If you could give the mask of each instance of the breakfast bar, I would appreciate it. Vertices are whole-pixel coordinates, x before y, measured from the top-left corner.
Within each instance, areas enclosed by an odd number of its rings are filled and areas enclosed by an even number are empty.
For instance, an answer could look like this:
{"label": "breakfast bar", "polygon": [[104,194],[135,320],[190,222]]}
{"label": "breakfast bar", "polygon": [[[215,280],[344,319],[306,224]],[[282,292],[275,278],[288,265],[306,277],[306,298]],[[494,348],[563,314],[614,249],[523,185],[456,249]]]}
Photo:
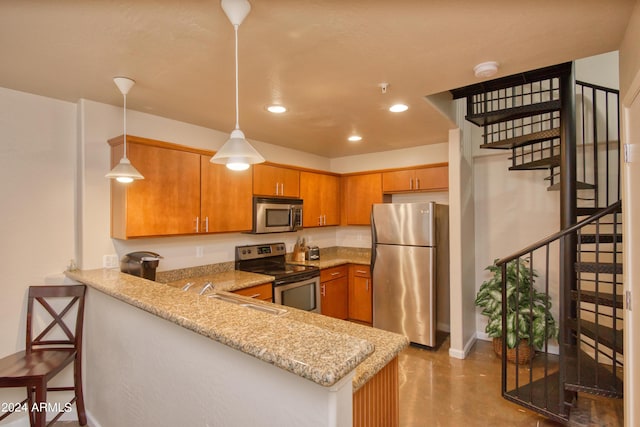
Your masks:
{"label": "breakfast bar", "polygon": [[[87,400],[93,400],[101,420],[109,420],[109,425],[135,421],[135,425],[168,425],[166,421],[175,419],[174,425],[239,425],[352,426],[356,417],[354,402],[358,393],[363,393],[371,379],[397,365],[396,355],[409,344],[406,337],[388,332],[303,311],[241,297],[225,291],[270,282],[272,277],[238,271],[230,271],[213,274],[217,295],[228,295],[248,303],[234,304],[231,299],[184,291],[179,287],[151,281],[108,269],[66,272],[68,277],[89,286],[85,332]],[[397,370],[394,390],[386,390],[397,404]],[[176,393],[176,384],[184,384],[180,389],[188,392]]]}

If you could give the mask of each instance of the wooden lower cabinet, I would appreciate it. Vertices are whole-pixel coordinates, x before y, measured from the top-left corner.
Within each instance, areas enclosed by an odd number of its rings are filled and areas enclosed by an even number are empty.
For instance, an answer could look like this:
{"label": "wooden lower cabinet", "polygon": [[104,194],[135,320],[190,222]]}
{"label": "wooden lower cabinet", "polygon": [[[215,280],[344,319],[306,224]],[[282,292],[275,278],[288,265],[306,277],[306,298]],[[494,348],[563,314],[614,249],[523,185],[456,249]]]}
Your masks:
{"label": "wooden lower cabinet", "polygon": [[348,268],[346,264],[341,266],[321,270],[321,314],[345,320],[348,318]]}
{"label": "wooden lower cabinet", "polygon": [[273,301],[273,287],[271,283],[263,284],[241,289],[232,292],[241,295],[246,296],[260,300],[271,302]]}
{"label": "wooden lower cabinet", "polygon": [[399,393],[398,370],[398,359],[396,356],[383,368],[358,390],[353,395],[353,427],[399,427]]}
{"label": "wooden lower cabinet", "polygon": [[370,267],[367,265],[351,264],[349,267],[349,290],[348,303],[349,319],[370,324],[372,324],[372,283],[370,273]]}

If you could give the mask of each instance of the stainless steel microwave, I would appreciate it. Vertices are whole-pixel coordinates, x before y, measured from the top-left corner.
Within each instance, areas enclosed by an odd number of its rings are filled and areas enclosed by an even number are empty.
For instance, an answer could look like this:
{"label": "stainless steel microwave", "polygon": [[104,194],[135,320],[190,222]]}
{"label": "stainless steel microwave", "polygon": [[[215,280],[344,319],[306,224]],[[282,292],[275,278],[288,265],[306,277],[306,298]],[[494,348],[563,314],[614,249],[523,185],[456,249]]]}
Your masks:
{"label": "stainless steel microwave", "polygon": [[302,218],[303,200],[294,198],[282,198],[254,197],[253,202],[253,226],[252,233],[256,234],[284,232],[291,232],[302,229]]}

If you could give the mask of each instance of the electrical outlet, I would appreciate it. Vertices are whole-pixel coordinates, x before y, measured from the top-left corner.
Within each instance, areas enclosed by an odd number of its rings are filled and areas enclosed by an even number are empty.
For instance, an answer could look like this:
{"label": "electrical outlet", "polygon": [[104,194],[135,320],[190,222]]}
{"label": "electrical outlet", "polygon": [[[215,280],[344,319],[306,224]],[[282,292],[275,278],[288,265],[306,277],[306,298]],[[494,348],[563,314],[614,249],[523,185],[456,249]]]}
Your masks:
{"label": "electrical outlet", "polygon": [[113,268],[117,268],[118,266],[118,258],[117,254],[109,254],[103,256],[103,268],[108,268],[106,269]]}
{"label": "electrical outlet", "polygon": [[196,246],[196,257],[199,258],[203,257],[203,247],[201,246]]}

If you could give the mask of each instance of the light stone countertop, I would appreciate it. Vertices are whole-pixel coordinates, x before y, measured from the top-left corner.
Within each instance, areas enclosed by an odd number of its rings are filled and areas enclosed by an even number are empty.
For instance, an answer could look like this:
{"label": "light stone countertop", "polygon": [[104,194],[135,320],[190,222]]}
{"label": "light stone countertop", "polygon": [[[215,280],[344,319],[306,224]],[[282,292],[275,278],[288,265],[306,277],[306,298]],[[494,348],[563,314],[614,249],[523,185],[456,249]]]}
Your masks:
{"label": "light stone countertop", "polygon": [[[353,384],[354,392],[363,385],[409,344],[407,338],[400,335],[287,307],[288,312],[282,316],[276,316],[178,289],[190,279],[182,279],[167,285],[121,273],[116,270],[99,269],[95,270],[66,272],[67,276],[90,286],[113,297],[288,371],[324,386],[331,386],[356,368]],[[207,279],[216,285],[216,291],[230,291],[271,282],[273,277],[231,270],[198,277],[193,287],[197,292]],[[251,303],[275,306],[272,304],[248,299]]]}

